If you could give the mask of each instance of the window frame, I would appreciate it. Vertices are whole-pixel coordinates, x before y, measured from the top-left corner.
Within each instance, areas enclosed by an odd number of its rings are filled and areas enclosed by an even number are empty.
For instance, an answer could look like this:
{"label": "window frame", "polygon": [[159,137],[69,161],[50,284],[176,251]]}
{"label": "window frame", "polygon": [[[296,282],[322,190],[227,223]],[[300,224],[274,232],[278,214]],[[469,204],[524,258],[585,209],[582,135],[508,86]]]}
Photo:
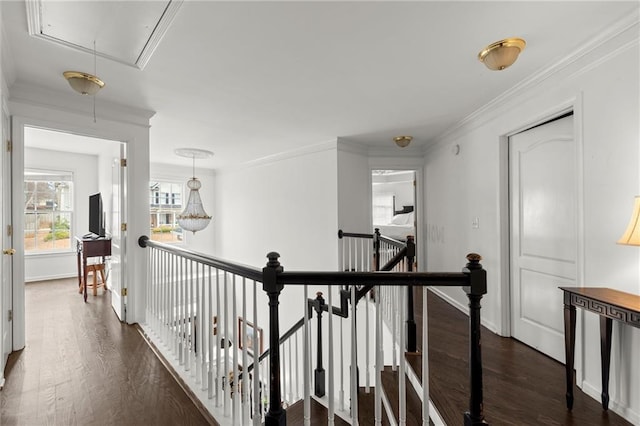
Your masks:
{"label": "window frame", "polygon": [[[73,242],[73,237],[76,226],[76,189],[75,174],[73,170],[63,169],[30,167],[24,169],[23,186],[23,207],[22,211],[24,224],[24,230],[23,235],[25,256],[51,255],[72,253],[76,251]],[[60,202],[62,209],[41,210],[40,214],[36,204],[31,211],[27,207],[27,187],[28,183],[33,183],[36,187],[34,194],[38,194],[37,186],[40,184],[48,184],[51,182],[63,182],[70,185],[70,189],[67,192],[68,199],[66,203]],[[52,247],[42,248],[38,248],[38,238],[34,238],[35,244],[33,248],[28,248],[30,244],[27,244],[27,232],[33,232],[37,233],[41,232],[39,226],[39,216],[51,215],[51,224],[56,223],[62,217],[67,217],[68,235],[68,239],[69,243],[67,247],[58,248]],[[28,223],[33,222],[27,219],[30,215],[35,215],[35,228],[27,230]],[[48,228],[52,234],[55,242],[55,227]],[[40,202],[36,199],[36,203]]]}
{"label": "window frame", "polygon": [[[182,245],[186,244],[184,231],[177,223],[177,216],[184,210],[185,194],[185,185],[177,179],[171,178],[151,178],[149,182],[149,207],[150,211],[149,222],[150,226],[149,231],[150,239],[152,240],[175,245]],[[168,224],[166,223],[160,223],[159,219],[167,215],[173,215],[173,220],[171,234],[175,235],[177,239],[168,241],[154,238],[154,234],[159,234],[153,231],[154,228],[159,228]],[[170,192],[164,192],[160,191],[162,185],[170,185]],[[177,200],[180,204],[175,204]],[[169,206],[177,206],[173,208]],[[176,190],[180,192],[173,192]]]}

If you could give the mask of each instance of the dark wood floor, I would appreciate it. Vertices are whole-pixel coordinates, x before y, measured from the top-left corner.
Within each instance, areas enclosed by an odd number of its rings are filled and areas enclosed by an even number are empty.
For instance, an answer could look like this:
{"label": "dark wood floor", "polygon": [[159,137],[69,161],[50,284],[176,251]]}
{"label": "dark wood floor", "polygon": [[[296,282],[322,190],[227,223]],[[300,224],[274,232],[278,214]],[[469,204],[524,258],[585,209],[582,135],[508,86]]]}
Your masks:
{"label": "dark wood floor", "polygon": [[[515,339],[501,337],[482,327],[482,348],[484,391],[484,412],[486,420],[493,425],[631,425],[615,413],[603,411],[599,402],[583,393],[579,388],[575,388],[575,398],[573,411],[567,411],[565,403],[565,376],[564,365],[523,344]],[[430,292],[428,296],[430,391],[432,399],[448,425],[462,424],[463,414],[468,408],[468,378],[467,374],[468,346],[468,317]],[[422,301],[421,290],[416,290],[417,312],[422,313]],[[421,333],[421,316],[415,320],[419,324],[418,337]]]}
{"label": "dark wood floor", "polygon": [[120,323],[111,309],[109,295],[100,290],[97,297],[89,296],[88,303],[84,304],[77,290],[77,281],[72,279],[26,284],[26,348],[11,355],[5,372],[6,384],[0,395],[0,422],[2,426],[23,425],[207,425],[207,421],[148,346],[136,327]]}

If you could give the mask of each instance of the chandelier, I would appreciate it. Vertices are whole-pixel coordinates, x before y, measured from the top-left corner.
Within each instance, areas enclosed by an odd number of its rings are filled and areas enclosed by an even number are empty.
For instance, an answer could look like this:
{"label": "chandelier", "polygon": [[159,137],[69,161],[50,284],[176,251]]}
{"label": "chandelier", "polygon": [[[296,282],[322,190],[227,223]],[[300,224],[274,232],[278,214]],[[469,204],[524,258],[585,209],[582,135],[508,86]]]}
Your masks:
{"label": "chandelier", "polygon": [[195,162],[196,158],[200,159],[209,158],[214,154],[210,151],[192,148],[181,148],[174,151],[176,155],[188,158],[192,158],[193,162],[193,174],[191,179],[187,181],[187,186],[190,190],[187,203],[183,212],[177,216],[177,221],[181,228],[187,231],[197,232],[207,227],[211,220],[211,216],[207,215],[203,207],[199,191],[201,187],[201,182],[195,176]]}

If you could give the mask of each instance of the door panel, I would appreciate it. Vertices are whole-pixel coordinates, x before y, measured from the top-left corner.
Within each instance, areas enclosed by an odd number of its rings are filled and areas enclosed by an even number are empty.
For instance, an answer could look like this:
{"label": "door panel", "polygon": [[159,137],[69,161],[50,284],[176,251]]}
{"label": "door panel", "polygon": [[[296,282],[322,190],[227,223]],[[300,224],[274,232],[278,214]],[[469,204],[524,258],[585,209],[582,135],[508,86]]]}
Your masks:
{"label": "door panel", "polygon": [[512,336],[564,363],[563,299],[559,286],[575,286],[577,249],[577,237],[575,144],[573,138],[573,116],[568,116],[511,137],[509,141],[511,236],[511,308]]}
{"label": "door panel", "polygon": [[112,236],[111,281],[110,284],[112,308],[120,320],[126,322],[126,296],[123,296],[124,283],[125,263],[126,258],[125,247],[125,241],[126,231],[122,229],[122,224],[127,222],[124,216],[125,208],[124,199],[126,195],[124,190],[126,179],[126,167],[122,165],[121,159],[125,158],[125,147],[123,143],[121,146],[121,158],[114,160],[112,164],[112,185],[111,222]]}
{"label": "door panel", "polygon": [[3,102],[2,109],[2,152],[1,159],[2,163],[0,173],[1,203],[0,216],[0,228],[2,235],[2,246],[3,250],[2,259],[2,267],[0,271],[0,307],[1,311],[0,328],[1,335],[0,346],[0,352],[1,356],[0,363],[0,385],[2,382],[4,369],[9,354],[12,350],[13,343],[12,338],[13,323],[9,318],[9,311],[12,310],[12,296],[13,282],[12,278],[13,270],[13,256],[9,254],[4,254],[4,249],[13,249],[12,238],[6,231],[12,224],[11,217],[12,205],[11,153],[6,148],[6,144],[9,139],[10,122],[9,117]]}

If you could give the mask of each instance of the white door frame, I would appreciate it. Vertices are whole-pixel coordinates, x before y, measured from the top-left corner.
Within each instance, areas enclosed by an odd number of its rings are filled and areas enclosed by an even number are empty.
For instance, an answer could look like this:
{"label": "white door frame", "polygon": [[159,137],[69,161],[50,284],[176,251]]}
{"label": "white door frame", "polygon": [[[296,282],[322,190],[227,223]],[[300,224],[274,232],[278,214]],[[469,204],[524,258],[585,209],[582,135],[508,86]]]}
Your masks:
{"label": "white door frame", "polygon": [[[123,122],[122,126],[114,126],[114,120],[105,119],[102,123],[92,125],[88,120],[79,120],[78,125],[64,119],[49,120],[28,115],[12,115],[13,169],[14,190],[13,203],[13,218],[22,217],[22,185],[24,169],[24,127],[46,128],[68,133],[117,141],[127,144],[127,149],[130,164],[139,163],[138,179],[134,176],[128,176],[126,194],[140,194],[142,188],[148,188],[148,139],[135,140],[135,131],[132,127],[132,122]],[[25,304],[24,281],[24,242],[18,237],[14,262],[13,281],[13,350],[19,350],[25,347]],[[136,304],[144,305],[146,274],[146,262],[141,258],[141,267],[132,266],[126,273],[128,283],[139,282],[140,286],[131,287],[129,292],[128,323],[140,322],[136,308]],[[129,202],[127,216],[130,221],[127,227],[129,234],[148,232],[148,215],[143,206],[148,206],[148,201],[143,205],[141,203]],[[24,225],[22,219],[14,222],[14,235],[19,235],[23,230]],[[136,250],[132,247],[137,238],[131,238],[126,252],[131,253]],[[139,256],[145,257],[147,252],[138,252]],[[145,315],[141,306],[139,315]],[[136,301],[136,295],[139,291],[140,299]],[[148,132],[148,126],[141,130]],[[67,115],[65,111],[60,115]],[[15,190],[17,184],[19,190]]]}
{"label": "white door frame", "polygon": [[[576,165],[577,228],[576,286],[584,286],[585,249],[584,234],[584,187],[583,136],[582,132],[583,124],[582,94],[578,93],[575,97],[551,106],[541,113],[515,127],[510,131],[500,136],[499,159],[500,164],[499,177],[500,181],[499,196],[500,250],[501,270],[499,318],[501,319],[498,333],[502,336],[511,336],[510,261],[510,224],[509,197],[509,137],[532,127],[554,119],[569,112],[573,111],[573,119]],[[584,352],[582,349],[584,312],[579,312],[577,316],[576,348],[575,355],[576,382],[581,388],[583,377]]]}
{"label": "white door frame", "polygon": [[[372,194],[371,190],[372,186],[372,170],[403,170],[415,172],[416,187],[415,188],[415,206],[416,214],[415,216],[416,226],[415,242],[424,241],[422,224],[426,221],[424,215],[426,211],[425,207],[423,193],[424,183],[424,159],[421,157],[402,159],[404,158],[398,158],[391,160],[385,158],[369,157],[368,194],[367,196],[369,209],[369,228],[372,229]],[[416,261],[418,265],[418,270],[425,271],[427,258],[426,249],[426,242],[417,246]]]}

